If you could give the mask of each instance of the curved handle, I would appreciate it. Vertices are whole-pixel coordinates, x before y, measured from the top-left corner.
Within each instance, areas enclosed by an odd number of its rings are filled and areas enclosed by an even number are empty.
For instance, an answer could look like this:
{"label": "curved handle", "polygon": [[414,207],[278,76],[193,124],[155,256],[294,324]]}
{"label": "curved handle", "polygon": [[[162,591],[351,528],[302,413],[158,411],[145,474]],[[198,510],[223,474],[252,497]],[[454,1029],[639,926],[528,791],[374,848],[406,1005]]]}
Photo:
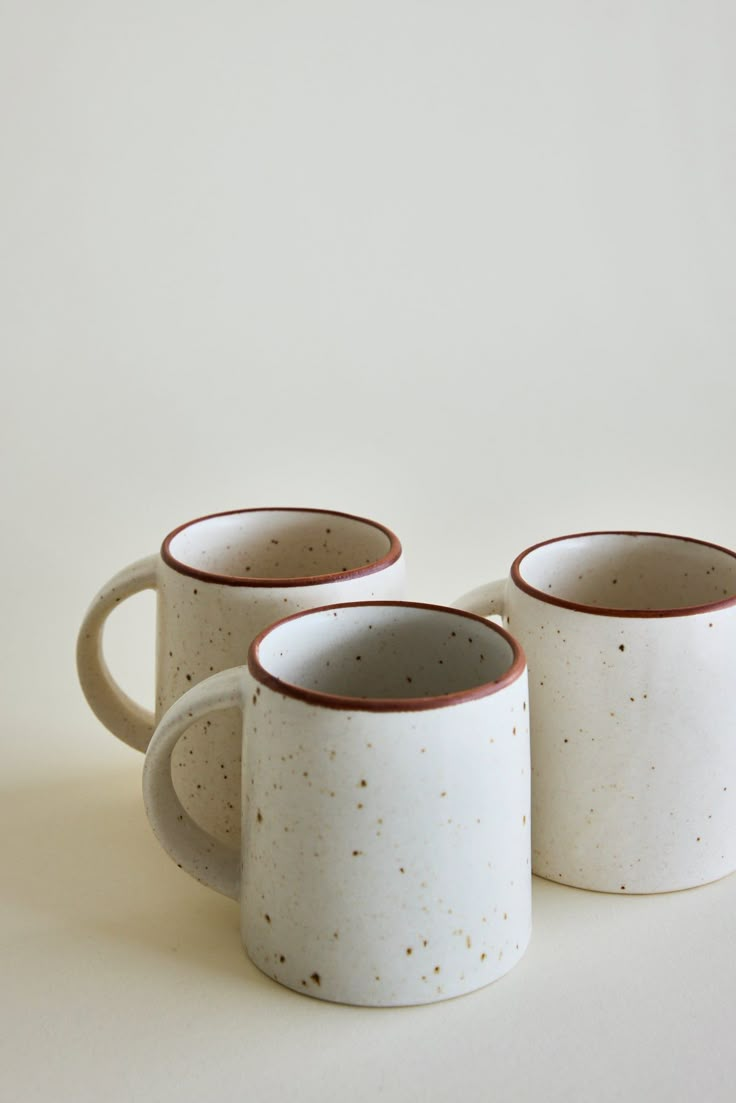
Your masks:
{"label": "curved handle", "polygon": [[170,707],[155,730],[146,755],[143,772],[143,793],[146,812],[155,834],[164,849],[178,865],[203,884],[227,896],[238,899],[240,882],[240,852],[213,838],[197,825],[184,809],[175,791],[171,774],[171,757],[179,738],[196,721],[215,711],[235,707],[243,709],[245,704],[245,676],[243,668],[233,668],[213,675],[189,690]]}
{"label": "curved handle", "polygon": [[115,682],[105,661],[102,648],[102,630],[109,614],[120,602],[140,591],[156,588],[159,556],[153,555],[140,560],[115,575],[97,594],[85,616],[77,639],[77,667],[79,680],[88,703],[97,717],[114,735],[133,748],[145,751],[155,726],[154,714],[133,701]]}
{"label": "curved handle", "polygon": [[453,607],[488,617],[494,615],[503,616],[505,612],[505,602],[508,580],[504,578],[493,582],[487,583],[468,592],[451,603]]}

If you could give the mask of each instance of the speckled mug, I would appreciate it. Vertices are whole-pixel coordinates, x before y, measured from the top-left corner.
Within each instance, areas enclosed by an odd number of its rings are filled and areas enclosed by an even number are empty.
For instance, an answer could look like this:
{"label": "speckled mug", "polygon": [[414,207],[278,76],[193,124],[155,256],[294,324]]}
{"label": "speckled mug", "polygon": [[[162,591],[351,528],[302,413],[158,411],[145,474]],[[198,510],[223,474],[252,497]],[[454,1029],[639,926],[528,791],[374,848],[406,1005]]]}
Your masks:
{"label": "speckled mug", "polygon": [[[251,644],[247,667],[219,673],[184,695],[164,716],[148,748],[143,777],[145,807],[159,841],[177,863],[205,885],[241,901],[241,938],[248,957],[268,976],[294,990],[334,1002],[379,1006],[426,1003],[470,992],[504,975],[523,956],[531,930],[531,891],[527,679],[523,653],[509,634],[479,617],[432,605],[369,602],[334,606],[293,616],[267,629]],[[178,743],[192,723],[233,706],[242,710],[244,735],[242,848],[239,854],[203,832],[190,820],[172,785],[171,759]]]}
{"label": "speckled mug", "polygon": [[621,893],[652,893],[688,888],[718,879],[736,869],[736,552],[685,537],[643,532],[597,532],[562,537],[534,545],[515,558],[510,577],[468,593],[454,604],[487,615],[499,614],[524,646],[529,663],[532,757],[532,839],[534,872],[546,878],[582,888]]}
{"label": "speckled mug", "polygon": [[[95,597],[78,634],[77,657],[79,678],[89,705],[109,730],[132,747],[145,751],[157,721],[170,705],[188,689],[213,673],[245,662],[249,642],[266,626],[290,613],[339,601],[404,597],[405,561],[399,540],[385,525],[333,510],[262,508],[215,514],[182,524],[164,539],[160,553],[141,560],[117,574]],[[237,840],[240,821],[240,717],[234,712],[210,718],[202,730],[193,731],[182,741],[172,762],[176,789],[189,815],[216,838]],[[147,588],[157,592],[156,715],[133,702],[115,683],[102,656],[102,630],[109,613],[124,599]]]}

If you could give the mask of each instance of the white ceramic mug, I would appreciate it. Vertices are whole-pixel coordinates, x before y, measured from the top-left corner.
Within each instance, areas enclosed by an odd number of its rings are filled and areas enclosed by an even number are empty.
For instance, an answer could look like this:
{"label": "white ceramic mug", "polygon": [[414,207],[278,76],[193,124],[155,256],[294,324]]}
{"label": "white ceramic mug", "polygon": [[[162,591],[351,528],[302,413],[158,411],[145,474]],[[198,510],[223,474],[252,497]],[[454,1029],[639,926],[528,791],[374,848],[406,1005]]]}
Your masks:
{"label": "white ceramic mug", "polygon": [[[96,595],[80,629],[77,648],[78,674],[85,696],[95,714],[120,740],[145,751],[157,721],[179,696],[212,673],[244,663],[250,642],[263,628],[290,613],[339,601],[404,597],[405,561],[398,538],[385,526],[362,518],[327,510],[266,508],[233,511],[200,518],[178,527],[164,539],[160,553],[141,560],[119,573]],[[208,719],[205,731],[193,732],[182,741],[173,762],[176,789],[188,813],[209,832],[223,839],[237,840],[240,821],[239,801],[240,717],[233,713]],[[102,631],[109,613],[124,599],[146,588],[157,592],[157,643],[155,715],[134,702],[115,684],[102,655]]]}
{"label": "white ceramic mug", "polygon": [[532,760],[532,839],[534,872],[549,879],[584,888],[623,893],[645,893],[684,889],[717,879],[736,869],[736,552],[691,538],[644,532],[598,532],[561,537],[527,548],[513,563],[509,578],[483,586],[459,599],[455,605],[486,615],[500,614],[526,651],[529,666]]}
{"label": "white ceramic mug", "polygon": [[[159,841],[177,863],[204,884],[241,901],[242,944],[257,968],[289,988],[327,1000],[364,1005],[417,1004],[463,994],[497,979],[518,961],[528,944],[531,922],[527,681],[523,653],[508,633],[478,617],[437,606],[402,603],[362,603],[334,606],[293,616],[265,630],[249,649],[248,666],[213,676],[175,702],[156,730],[146,756],[143,781],[146,810]],[[178,742],[192,723],[234,706],[244,712],[242,852],[214,840],[191,821],[172,784],[171,760]]]}

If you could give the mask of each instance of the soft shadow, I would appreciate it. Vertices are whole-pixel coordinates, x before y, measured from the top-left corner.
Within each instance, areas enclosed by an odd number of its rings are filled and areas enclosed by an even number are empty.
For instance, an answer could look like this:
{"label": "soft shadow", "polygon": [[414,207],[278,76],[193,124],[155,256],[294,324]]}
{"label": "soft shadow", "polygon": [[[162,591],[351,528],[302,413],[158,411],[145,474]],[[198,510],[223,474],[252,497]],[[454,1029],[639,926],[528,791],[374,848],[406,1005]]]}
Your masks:
{"label": "soft shadow", "polygon": [[189,965],[230,978],[240,986],[245,981],[269,989],[277,988],[246,959],[240,943],[237,904],[199,885],[175,867],[158,845],[145,816],[140,789],[140,758],[118,769],[78,776],[44,777],[0,791],[0,812],[3,834],[10,847],[10,860],[5,869],[4,900],[20,914],[24,931],[52,931],[73,942],[109,941],[111,948],[131,943],[154,955],[168,957],[180,969],[183,958]]}

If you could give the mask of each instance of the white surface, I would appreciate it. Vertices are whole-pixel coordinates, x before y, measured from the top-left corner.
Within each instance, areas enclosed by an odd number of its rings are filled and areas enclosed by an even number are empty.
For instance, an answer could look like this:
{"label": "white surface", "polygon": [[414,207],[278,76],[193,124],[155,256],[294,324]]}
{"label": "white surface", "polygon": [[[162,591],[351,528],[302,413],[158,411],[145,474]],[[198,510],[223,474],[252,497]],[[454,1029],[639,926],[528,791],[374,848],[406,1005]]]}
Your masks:
{"label": "white surface", "polygon": [[[113,571],[154,550],[169,528],[203,512],[256,504],[312,504],[371,515],[395,528],[408,550],[411,598],[444,600],[505,571],[518,548],[561,532],[612,526],[673,530],[736,547],[733,485],[735,176],[733,47],[736,13],[731,2],[573,3],[186,3],[11,3],[2,5],[0,47],[3,435],[3,772],[2,1093],[13,1099],[111,1100],[288,1099],[730,1100],[733,1091],[736,978],[736,878],[672,896],[617,899],[536,882],[533,944],[521,964],[494,987],[450,1003],[411,1011],[358,1011],[307,1001],[268,982],[241,956],[235,905],[199,887],[170,865],[149,831],[140,801],[140,757],[109,737],[86,709],[74,679],[74,636],[89,598]],[[110,660],[130,689],[151,701],[151,604],[143,597],[118,614],[109,630]]]}

